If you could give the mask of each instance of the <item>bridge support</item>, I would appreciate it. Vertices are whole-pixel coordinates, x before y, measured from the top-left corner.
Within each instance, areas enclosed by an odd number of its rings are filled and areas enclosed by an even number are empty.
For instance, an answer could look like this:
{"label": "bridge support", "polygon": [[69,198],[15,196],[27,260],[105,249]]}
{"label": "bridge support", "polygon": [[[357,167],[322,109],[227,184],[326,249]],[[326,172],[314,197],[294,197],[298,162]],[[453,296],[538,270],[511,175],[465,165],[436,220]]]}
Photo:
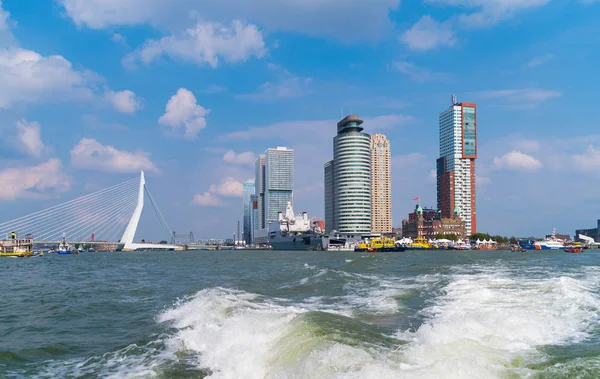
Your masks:
{"label": "bridge support", "polygon": [[144,204],[145,180],[144,171],[141,171],[140,178],[140,184],[139,188],[137,205],[135,209],[127,227],[122,237],[120,242],[125,244],[123,250],[131,250],[133,246],[133,241],[139,222],[143,208]]}

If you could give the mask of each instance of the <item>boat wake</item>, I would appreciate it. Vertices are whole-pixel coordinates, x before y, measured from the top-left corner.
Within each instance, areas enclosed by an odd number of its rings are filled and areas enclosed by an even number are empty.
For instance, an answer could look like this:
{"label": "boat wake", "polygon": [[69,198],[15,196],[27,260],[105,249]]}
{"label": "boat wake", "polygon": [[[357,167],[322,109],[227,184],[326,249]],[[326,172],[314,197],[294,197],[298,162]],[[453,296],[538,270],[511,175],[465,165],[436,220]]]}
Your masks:
{"label": "boat wake", "polygon": [[[493,267],[470,267],[445,275],[424,275],[410,280],[353,273],[309,267],[314,273],[307,281],[324,281],[329,277],[344,278],[342,295],[305,297],[301,302],[281,297],[271,297],[229,288],[209,288],[180,300],[157,316],[157,322],[165,331],[145,344],[134,344],[118,351],[91,358],[47,363],[43,371],[27,371],[14,376],[42,376],[61,377],[91,375],[106,377],[190,377],[267,379],[272,378],[378,378],[559,377],[600,367],[600,361],[596,355],[566,362],[553,360],[549,353],[550,349],[584,344],[598,325],[600,272],[590,269],[576,275],[565,274],[554,278]],[[390,326],[375,316],[403,315],[403,304],[426,295],[430,295],[419,307],[420,320],[418,324]]]}

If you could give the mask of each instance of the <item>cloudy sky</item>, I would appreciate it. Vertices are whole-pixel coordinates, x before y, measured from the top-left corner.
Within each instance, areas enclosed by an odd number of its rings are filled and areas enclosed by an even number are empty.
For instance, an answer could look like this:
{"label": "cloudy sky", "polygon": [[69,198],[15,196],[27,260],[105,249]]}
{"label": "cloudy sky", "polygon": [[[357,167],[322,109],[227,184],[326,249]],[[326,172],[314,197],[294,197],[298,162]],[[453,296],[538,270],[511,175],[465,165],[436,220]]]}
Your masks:
{"label": "cloudy sky", "polygon": [[[596,105],[600,76],[597,69],[600,56],[600,0],[153,0],[0,0],[0,221],[12,219],[133,178],[142,169],[146,170],[148,187],[172,228],[181,233],[193,231],[197,238],[231,236],[241,215],[242,183],[252,178],[254,157],[269,147],[286,146],[296,149],[295,209],[323,218],[323,164],[331,158],[335,124],[342,114],[353,112],[364,118],[366,131],[386,133],[393,145],[393,217],[396,227],[414,206],[412,198],[421,195],[423,205],[435,206],[435,181],[432,175],[438,150],[438,114],[450,105],[452,95],[478,105],[479,158],[477,162],[478,190],[477,210],[479,231],[511,235],[545,234],[553,229],[572,234],[575,228],[592,227],[600,216],[600,116]],[[137,238],[157,239],[162,229],[147,208]]]}

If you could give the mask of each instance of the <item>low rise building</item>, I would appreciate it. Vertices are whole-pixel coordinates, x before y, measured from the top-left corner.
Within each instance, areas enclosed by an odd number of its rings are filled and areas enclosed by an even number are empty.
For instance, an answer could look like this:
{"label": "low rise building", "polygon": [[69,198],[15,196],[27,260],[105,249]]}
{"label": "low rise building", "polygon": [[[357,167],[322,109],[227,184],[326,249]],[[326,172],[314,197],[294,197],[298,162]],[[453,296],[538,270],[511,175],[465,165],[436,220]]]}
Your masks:
{"label": "low rise building", "polygon": [[402,237],[414,239],[422,237],[428,239],[435,239],[436,235],[443,234],[454,234],[460,239],[467,238],[466,223],[458,217],[458,212],[455,212],[453,216],[449,218],[442,218],[439,210],[431,208],[423,208],[418,204],[414,212],[409,214],[408,220],[403,220],[402,227]]}

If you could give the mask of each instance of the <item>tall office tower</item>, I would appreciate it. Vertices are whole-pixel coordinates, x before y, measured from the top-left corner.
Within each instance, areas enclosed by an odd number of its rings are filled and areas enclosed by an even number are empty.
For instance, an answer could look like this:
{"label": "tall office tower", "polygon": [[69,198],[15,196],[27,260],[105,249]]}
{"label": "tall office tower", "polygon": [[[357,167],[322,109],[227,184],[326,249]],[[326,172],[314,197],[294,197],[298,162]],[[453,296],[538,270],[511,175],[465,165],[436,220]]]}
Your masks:
{"label": "tall office tower", "polygon": [[324,167],[324,187],[325,209],[325,231],[330,232],[335,229],[334,224],[335,205],[336,205],[334,193],[334,162],[333,160],[326,163]]}
{"label": "tall office tower", "polygon": [[257,198],[258,214],[258,220],[257,229],[265,229],[266,225],[265,214],[266,216],[265,207],[265,203],[264,199],[265,193],[265,169],[266,159],[265,155],[259,155],[255,162],[255,194]]}
{"label": "tall office tower", "polygon": [[328,230],[336,230],[341,233],[371,233],[371,155],[370,148],[371,138],[369,134],[363,133],[362,122],[357,115],[350,115],[337,123],[337,134],[333,141],[334,149],[332,190],[333,196],[330,195],[329,200],[333,205],[333,223],[332,227],[325,225]]}
{"label": "tall office tower", "polygon": [[465,222],[467,235],[476,234],[476,188],[475,161],[477,157],[477,132],[476,103],[458,103],[453,95],[452,100],[452,106],[440,114],[439,122],[440,134],[440,157],[437,161],[437,190],[438,208],[441,212],[441,218],[451,218],[455,213]]}
{"label": "tall office tower", "polygon": [[265,191],[264,200],[265,206],[266,224],[278,220],[278,213],[281,212],[285,213],[288,201],[293,204],[294,172],[294,151],[285,147],[268,148],[265,153],[266,160],[265,167]]}
{"label": "tall office tower", "polygon": [[250,228],[250,243],[254,243],[254,239],[255,233],[259,228],[259,222],[258,203],[257,196],[253,193],[250,197],[250,219],[251,223]]}
{"label": "tall office tower", "polygon": [[374,134],[371,138],[371,220],[371,227],[373,232],[378,233],[392,233],[391,189],[391,165],[390,160],[391,156],[390,147],[390,143],[386,136],[381,134]]}
{"label": "tall office tower", "polygon": [[243,236],[242,240],[247,244],[251,244],[251,237],[252,211],[251,196],[253,196],[255,192],[255,183],[244,183],[243,186],[243,232]]}

